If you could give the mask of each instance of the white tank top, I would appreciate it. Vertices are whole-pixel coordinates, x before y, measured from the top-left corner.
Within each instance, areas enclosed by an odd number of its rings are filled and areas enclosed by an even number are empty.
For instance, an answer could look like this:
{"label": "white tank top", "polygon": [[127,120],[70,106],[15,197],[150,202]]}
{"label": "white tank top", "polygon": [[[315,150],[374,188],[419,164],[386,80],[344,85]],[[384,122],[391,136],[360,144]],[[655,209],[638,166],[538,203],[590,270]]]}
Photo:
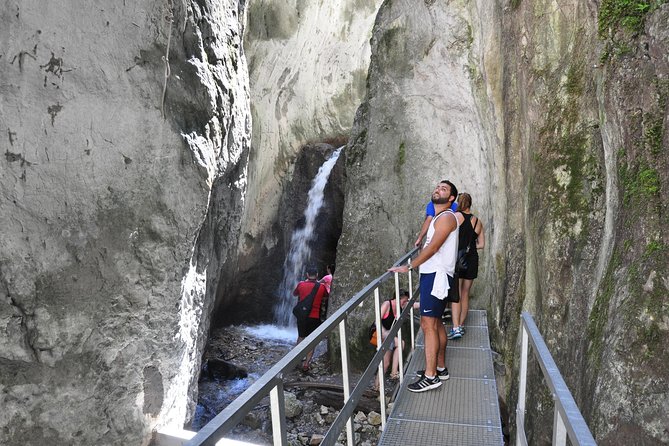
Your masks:
{"label": "white tank top", "polygon": [[455,266],[457,257],[459,234],[459,228],[460,224],[456,216],[450,209],[441,213],[431,220],[426,236],[426,240],[423,249],[428,246],[432,239],[435,230],[434,225],[437,219],[442,217],[445,214],[450,214],[456,221],[456,228],[452,231],[436,253],[425,262],[419,266],[419,273],[433,273],[440,269],[444,269],[449,276],[454,277]]}

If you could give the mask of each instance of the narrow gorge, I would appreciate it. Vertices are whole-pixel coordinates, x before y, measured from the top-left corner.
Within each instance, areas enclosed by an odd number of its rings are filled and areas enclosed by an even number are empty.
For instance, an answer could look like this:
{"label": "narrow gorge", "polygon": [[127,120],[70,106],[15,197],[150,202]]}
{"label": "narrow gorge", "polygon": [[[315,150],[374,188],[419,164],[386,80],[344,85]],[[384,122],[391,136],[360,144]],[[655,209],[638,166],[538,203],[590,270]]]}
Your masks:
{"label": "narrow gorge", "polygon": [[[500,355],[499,398],[511,409],[516,402],[520,311],[532,313],[598,444],[669,445],[669,355],[664,347],[669,338],[669,8],[667,0],[298,0],[139,0],[135,2],[6,0],[0,14],[0,215],[0,428],[0,445],[149,445],[155,429],[188,425],[194,414],[203,352],[211,329],[235,323],[270,322],[293,232],[303,224],[304,198],[316,171],[337,147],[344,146],[324,193],[324,209],[317,219],[319,265],[338,263],[330,306],[331,312],[413,246],[434,183],[446,177],[473,196],[473,212],[481,217],[488,232],[471,305],[488,310],[493,347]],[[531,368],[528,428],[531,444],[550,444],[553,400]],[[367,314],[351,321],[350,354],[359,365],[368,359]],[[332,356],[339,340],[331,338]]]}

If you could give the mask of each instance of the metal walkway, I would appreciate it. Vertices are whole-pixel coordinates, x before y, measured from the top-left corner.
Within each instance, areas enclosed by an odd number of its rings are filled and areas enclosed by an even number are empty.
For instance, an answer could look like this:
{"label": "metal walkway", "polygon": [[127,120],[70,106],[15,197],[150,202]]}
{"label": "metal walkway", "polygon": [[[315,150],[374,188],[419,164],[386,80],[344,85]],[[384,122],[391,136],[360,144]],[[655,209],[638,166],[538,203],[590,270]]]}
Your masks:
{"label": "metal walkway", "polygon": [[458,340],[448,340],[445,362],[451,377],[437,389],[421,393],[408,392],[407,385],[415,381],[415,371],[425,368],[422,331],[417,339],[415,351],[407,368],[407,372],[378,445],[396,446],[423,445],[467,446],[504,445],[498,400],[485,310],[469,310],[466,326],[466,334]]}

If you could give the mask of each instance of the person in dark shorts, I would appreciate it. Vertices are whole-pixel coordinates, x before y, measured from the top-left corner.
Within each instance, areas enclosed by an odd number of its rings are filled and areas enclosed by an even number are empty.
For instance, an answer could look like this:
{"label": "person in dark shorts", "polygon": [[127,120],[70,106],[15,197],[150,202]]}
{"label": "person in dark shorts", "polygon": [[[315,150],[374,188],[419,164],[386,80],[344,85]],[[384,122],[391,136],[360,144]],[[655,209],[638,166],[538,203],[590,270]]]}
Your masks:
{"label": "person in dark shorts", "polygon": [[[298,301],[305,300],[317,285],[319,288],[315,295],[311,310],[307,318],[301,320],[297,320],[298,335],[297,344],[316,330],[321,323],[321,307],[327,305],[328,294],[325,286],[324,286],[317,281],[318,270],[314,267],[307,268],[307,279],[298,283],[292,295],[298,296]],[[309,371],[310,364],[313,354],[313,349],[306,354],[306,357],[302,364],[302,371]]]}
{"label": "person in dark shorts", "polygon": [[[441,321],[446,302],[446,297],[453,288],[457,288],[457,281],[455,277],[455,265],[457,256],[458,230],[464,219],[461,213],[454,213],[450,208],[457,195],[457,189],[454,184],[447,180],[443,180],[436,187],[432,195],[432,201],[435,207],[436,215],[430,222],[423,248],[412,262],[412,268],[420,265],[420,298],[421,328],[424,333],[426,369],[417,381],[408,385],[408,390],[414,392],[425,392],[439,387],[449,376],[445,363],[445,353],[447,341],[446,331]],[[405,273],[409,271],[408,265],[388,268],[392,272]]]}
{"label": "person in dark shorts", "polygon": [[469,248],[466,254],[466,261],[467,267],[466,271],[460,274],[459,281],[459,289],[460,299],[458,303],[452,303],[452,314],[453,326],[448,335],[448,339],[457,339],[463,336],[465,332],[464,327],[469,307],[469,294],[473,281],[477,277],[479,260],[478,249],[482,249],[485,245],[483,225],[480,219],[473,215],[470,210],[472,203],[471,195],[467,193],[462,193],[458,198],[458,208],[463,215],[464,221],[460,228],[459,235],[459,249]]}

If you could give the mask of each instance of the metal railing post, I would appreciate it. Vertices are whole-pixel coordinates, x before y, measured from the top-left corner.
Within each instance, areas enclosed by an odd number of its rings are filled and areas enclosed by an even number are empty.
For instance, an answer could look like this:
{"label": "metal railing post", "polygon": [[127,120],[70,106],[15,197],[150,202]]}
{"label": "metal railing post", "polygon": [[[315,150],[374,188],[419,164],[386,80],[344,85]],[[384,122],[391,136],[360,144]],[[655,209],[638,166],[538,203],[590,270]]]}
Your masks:
{"label": "metal railing post", "polygon": [[[414,316],[413,303],[410,309],[410,323],[411,345],[411,352],[413,352],[415,348],[415,335]],[[413,297],[413,290],[411,269],[408,273],[408,282],[409,300],[412,301]],[[409,258],[408,265],[411,266],[411,261]]]}
{"label": "metal railing post", "polygon": [[[400,325],[396,339],[400,344],[395,346],[399,353],[399,379],[400,385],[403,381],[404,375],[403,356],[402,339],[402,334],[401,325]],[[395,297],[397,313],[394,318],[398,324],[399,318],[401,314],[400,296],[399,281],[399,273],[395,272],[394,274],[395,286]],[[395,354],[393,351],[393,355]]]}
{"label": "metal railing post", "polygon": [[524,425],[525,415],[526,391],[527,375],[528,343],[529,343],[527,330],[523,321],[521,321],[521,338],[520,377],[517,409],[516,414],[517,427],[516,444],[518,446],[523,446],[527,444]]}
{"label": "metal railing post", "polygon": [[560,413],[558,405],[559,401],[555,400],[554,416],[553,433],[553,439],[552,444],[559,446],[565,446],[566,444],[567,433],[564,421]]}
{"label": "metal railing post", "polygon": [[[343,318],[339,324],[339,329],[341,349],[342,367],[342,380],[344,395],[344,404],[350,399],[350,379],[349,366],[348,349],[346,327],[346,322],[347,318]],[[353,434],[353,422],[352,417],[349,417],[346,424],[347,438],[347,444],[352,445],[354,437]]]}
{"label": "metal railing post", "polygon": [[520,380],[516,416],[517,432],[516,445],[527,445],[527,438],[525,432],[527,373],[528,351],[531,344],[533,355],[541,369],[545,383],[548,387],[553,396],[554,403],[553,444],[559,446],[565,446],[569,437],[570,444],[581,446],[595,446],[596,443],[570,391],[537,326],[529,313],[523,312],[521,316],[521,337]]}
{"label": "metal railing post", "polygon": [[[382,430],[385,430],[386,424],[386,415],[385,392],[384,365],[384,360],[382,359],[378,366],[377,378],[379,381],[379,396],[382,426]],[[380,299],[378,287],[374,289],[375,322],[377,330],[377,351],[381,350],[382,340],[382,334],[380,308]]]}
{"label": "metal railing post", "polygon": [[284,392],[283,389],[283,381],[280,376],[277,382],[277,384],[270,392],[270,397],[271,417],[273,437],[273,444],[283,446],[287,445],[286,425]]}

